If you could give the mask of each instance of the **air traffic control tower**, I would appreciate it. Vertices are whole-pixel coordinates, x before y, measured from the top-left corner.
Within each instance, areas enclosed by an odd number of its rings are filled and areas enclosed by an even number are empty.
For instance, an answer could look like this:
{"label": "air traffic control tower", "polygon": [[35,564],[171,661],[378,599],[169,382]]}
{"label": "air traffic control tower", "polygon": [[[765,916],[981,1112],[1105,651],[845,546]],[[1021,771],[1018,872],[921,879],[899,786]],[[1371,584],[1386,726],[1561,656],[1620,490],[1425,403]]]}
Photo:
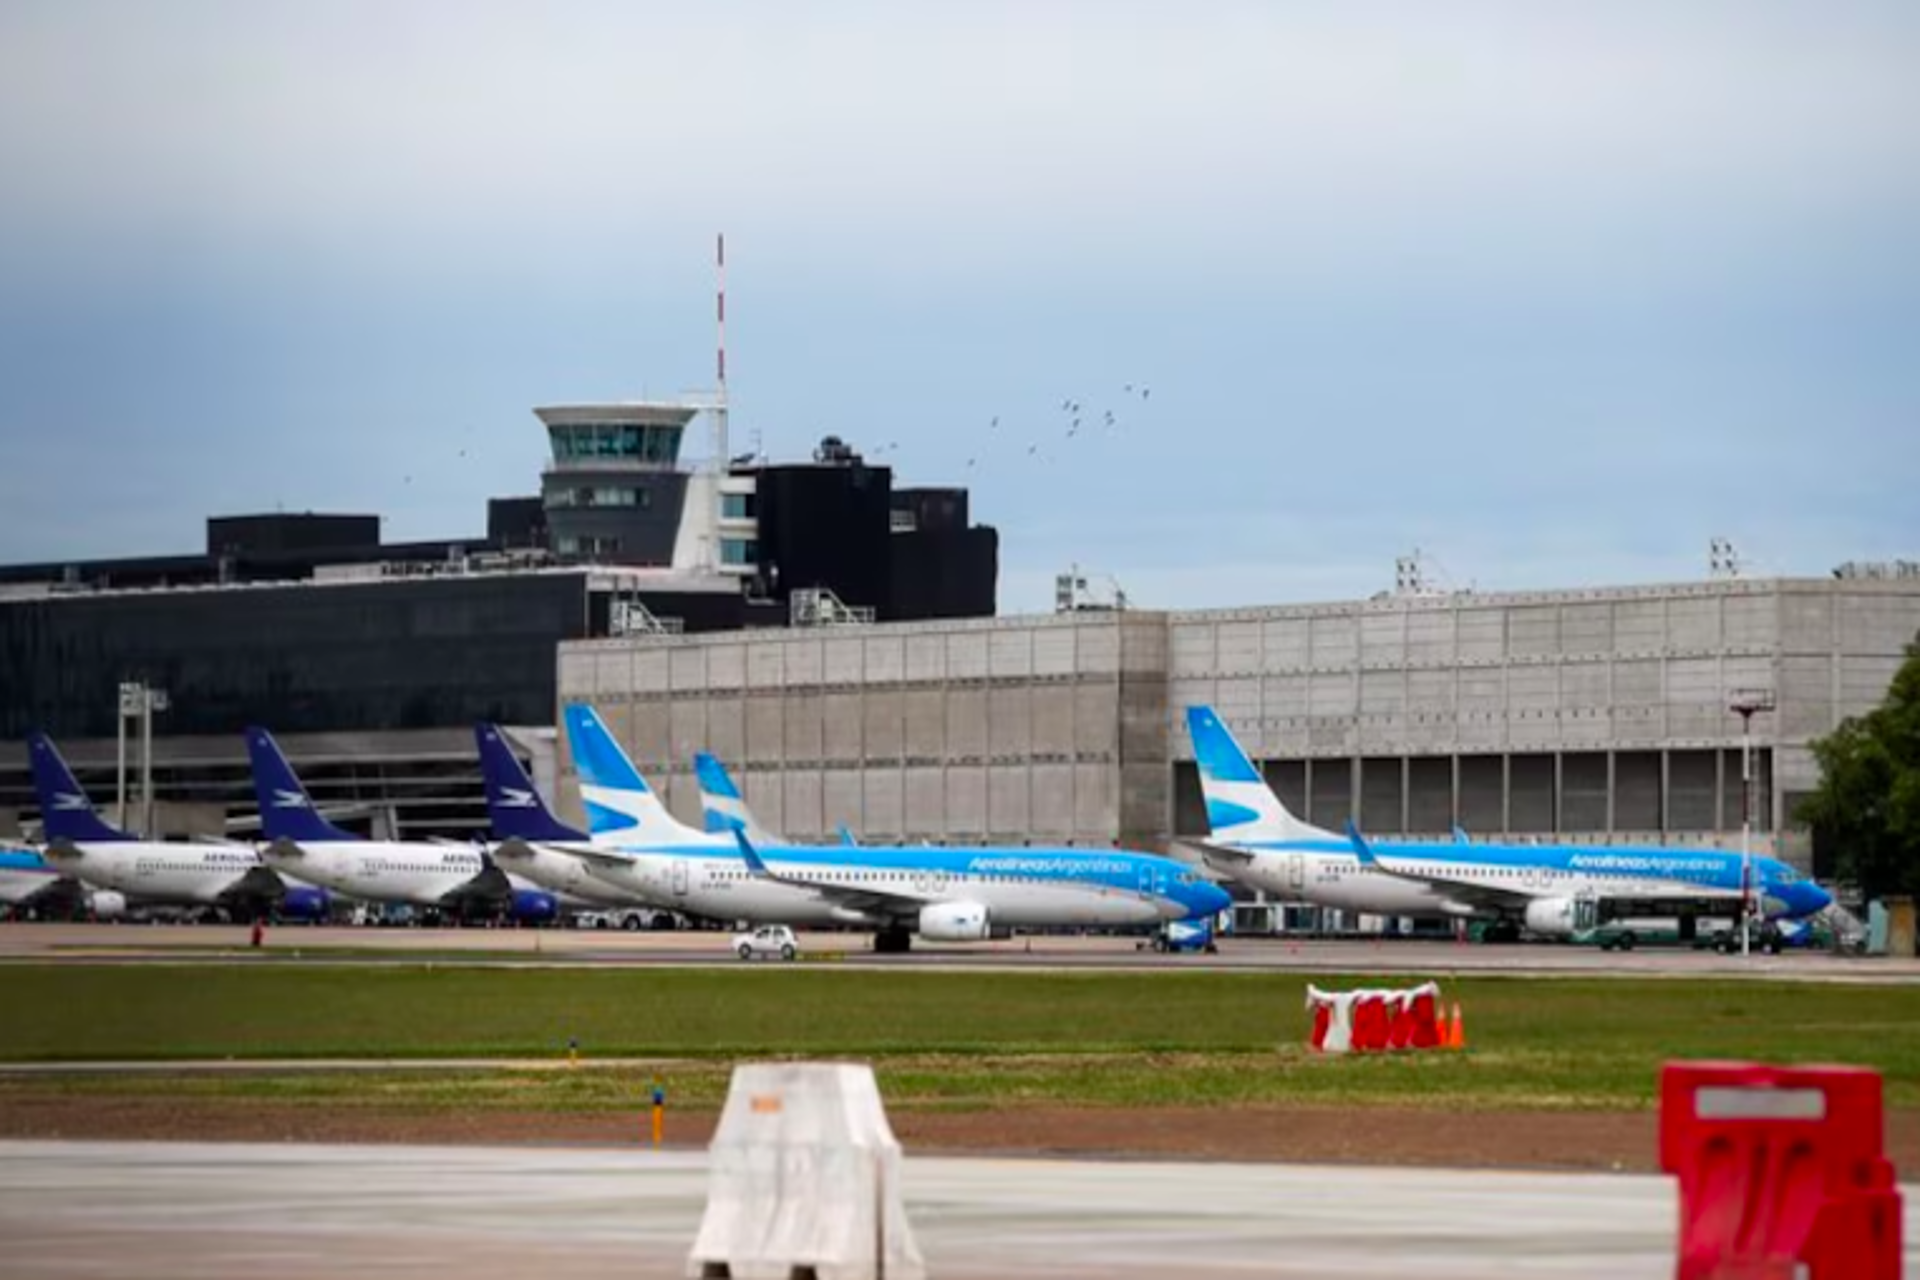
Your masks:
{"label": "air traffic control tower", "polygon": [[563,560],[748,575],[753,568],[750,522],[734,537],[723,536],[720,487],[753,488],[751,476],[735,481],[709,468],[684,467],[680,460],[685,431],[699,414],[717,412],[712,405],[689,400],[552,406],[533,410],[548,431],[552,458],[542,475],[542,500],[554,553]]}

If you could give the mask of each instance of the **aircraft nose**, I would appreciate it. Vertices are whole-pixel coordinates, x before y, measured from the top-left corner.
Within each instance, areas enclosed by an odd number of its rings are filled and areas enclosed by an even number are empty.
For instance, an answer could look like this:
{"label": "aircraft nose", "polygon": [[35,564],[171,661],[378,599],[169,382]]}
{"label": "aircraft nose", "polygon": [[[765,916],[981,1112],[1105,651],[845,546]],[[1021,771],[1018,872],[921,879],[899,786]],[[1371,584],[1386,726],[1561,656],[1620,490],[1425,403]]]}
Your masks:
{"label": "aircraft nose", "polygon": [[1205,883],[1197,886],[1197,891],[1194,897],[1193,914],[1211,916],[1226,910],[1231,906],[1232,900],[1228,893],[1215,884]]}

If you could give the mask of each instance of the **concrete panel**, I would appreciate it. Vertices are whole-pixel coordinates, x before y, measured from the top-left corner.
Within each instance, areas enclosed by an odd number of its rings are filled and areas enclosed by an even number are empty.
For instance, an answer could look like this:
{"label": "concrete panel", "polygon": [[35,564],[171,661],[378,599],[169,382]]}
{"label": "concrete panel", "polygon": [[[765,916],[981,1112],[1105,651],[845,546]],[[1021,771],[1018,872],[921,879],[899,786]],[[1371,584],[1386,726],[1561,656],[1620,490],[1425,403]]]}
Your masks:
{"label": "concrete panel", "polygon": [[1499,755],[1463,755],[1459,761],[1460,779],[1459,824],[1475,836],[1496,834],[1504,831],[1505,779],[1503,757]]}
{"label": "concrete panel", "polygon": [[1656,832],[1662,830],[1661,757],[1657,751],[1621,751],[1614,754],[1614,830],[1630,832]]}
{"label": "concrete panel", "polygon": [[[1832,658],[1824,656],[1784,656],[1780,662],[1781,686],[1786,695],[1779,698],[1775,733],[1789,739],[1804,739],[1828,733],[1835,723],[1832,687]],[[1765,717],[1755,717],[1755,732],[1765,732]]]}
{"label": "concrete panel", "polygon": [[1028,627],[995,630],[989,634],[989,675],[995,679],[1029,679],[1033,672],[1032,645],[1033,631]]}
{"label": "concrete panel", "polygon": [[739,696],[714,697],[707,701],[706,730],[706,749],[733,768],[746,759],[745,746],[746,737],[745,700]]}
{"label": "concrete panel", "polygon": [[1369,757],[1361,760],[1360,806],[1359,823],[1368,833],[1393,834],[1402,833],[1404,828],[1403,802],[1404,796],[1402,759],[1394,757]]}
{"label": "concrete panel", "polygon": [[[1216,682],[1214,706],[1224,716],[1234,721],[1257,722],[1262,716],[1262,700],[1261,678],[1256,675],[1224,676]],[[1174,699],[1172,708],[1183,717],[1186,706],[1191,705]]]}
{"label": "concrete panel", "polygon": [[898,683],[905,678],[905,648],[904,637],[896,634],[882,635],[869,634],[864,639],[864,682],[869,685]]}
{"label": "concrete panel", "polygon": [[1304,717],[1310,714],[1309,698],[1310,676],[1303,674],[1268,675],[1263,681],[1262,694],[1263,713],[1270,718],[1293,718]]}
{"label": "concrete panel", "polygon": [[1835,646],[1832,597],[1826,590],[1814,592],[1786,589],[1777,597],[1778,609],[1779,644],[1782,652],[1792,654],[1830,653]]}
{"label": "concrete panel", "polygon": [[1666,669],[1666,695],[1668,703],[1721,708],[1725,700],[1726,689],[1723,684],[1719,659],[1703,657],[1699,658],[1678,658],[1668,661]]}
{"label": "concrete panel", "polygon": [[1311,618],[1309,636],[1310,665],[1316,669],[1351,667],[1358,662],[1358,628],[1356,615],[1345,613]]}
{"label": "concrete panel", "polygon": [[[1722,830],[1738,832],[1742,821],[1741,753],[1737,748],[1724,751],[1722,801]],[[1756,746],[1753,752],[1752,800],[1755,832],[1764,832],[1770,829],[1771,800],[1771,753],[1768,748]]]}
{"label": "concrete panel", "polygon": [[1091,757],[1112,759],[1118,751],[1119,717],[1118,703],[1119,691],[1117,684],[1079,684],[1073,687],[1073,737],[1075,754],[1083,758]]}
{"label": "concrete panel", "polygon": [[790,769],[779,774],[782,786],[782,833],[792,839],[816,839],[827,829],[823,812],[823,778],[819,769]]}
{"label": "concrete panel", "polygon": [[1359,748],[1357,723],[1351,715],[1309,719],[1306,729],[1308,754],[1318,757],[1353,755]]}
{"label": "concrete panel", "polygon": [[[1455,724],[1455,738],[1459,748],[1494,749],[1507,744],[1516,724],[1528,724],[1522,721],[1510,721],[1503,712],[1493,711],[1487,713],[1464,715]],[[1546,712],[1541,718],[1531,721],[1529,732],[1536,734],[1545,734]]]}
{"label": "concrete panel", "polygon": [[690,644],[676,646],[669,650],[669,671],[670,689],[675,692],[704,692],[709,686],[707,667],[708,650],[704,645]]}
{"label": "concrete panel", "polygon": [[1032,707],[1029,688],[1023,684],[1014,687],[990,686],[988,690],[987,716],[989,735],[989,754],[996,760],[1025,759],[1032,754]]}
{"label": "concrete panel", "polygon": [[1508,758],[1508,829],[1513,834],[1552,834],[1556,829],[1554,758],[1547,754],[1516,754]]}
{"label": "concrete panel", "polygon": [[636,695],[643,695],[667,693],[671,689],[670,668],[671,651],[658,645],[642,644],[633,649],[631,687]]}
{"label": "concrete panel", "polygon": [[1607,817],[1608,781],[1606,755],[1601,752],[1569,752],[1562,755],[1560,810],[1561,830],[1569,832],[1603,832],[1608,830]]}
{"label": "concrete panel", "polygon": [[[1506,673],[1506,704],[1516,717],[1525,714],[1537,715],[1557,710],[1560,704],[1559,691],[1559,667],[1552,665],[1511,666]],[[1476,695],[1479,686],[1476,680]]]}
{"label": "concrete panel", "polygon": [[1408,673],[1408,709],[1416,715],[1451,717],[1454,711],[1455,673],[1451,668],[1435,670],[1415,670]]}
{"label": "concrete panel", "polygon": [[707,724],[707,704],[705,699],[679,699],[666,704],[670,729],[667,757],[676,768],[691,768],[693,755],[697,752],[712,749]]}
{"label": "concrete panel", "polygon": [[949,634],[946,638],[946,672],[948,680],[971,680],[984,679],[988,673],[988,649],[987,636],[978,632],[970,631]]}
{"label": "concrete panel", "polygon": [[1363,667],[1399,667],[1407,662],[1405,639],[1407,621],[1405,612],[1399,608],[1386,611],[1368,611],[1360,614],[1360,662]]}
{"label": "concrete panel", "polygon": [[890,761],[899,759],[904,754],[904,708],[906,695],[892,689],[875,689],[870,687],[864,696],[862,708],[864,753],[867,760]]}
{"label": "concrete panel", "polygon": [[[803,763],[817,765],[824,757],[824,739],[823,730],[824,708],[822,695],[815,693],[790,693],[786,697],[783,758],[787,763]],[[819,830],[818,826],[807,829]]]}
{"label": "concrete panel", "polygon": [[1077,620],[1074,628],[1077,670],[1083,675],[1106,675],[1118,672],[1120,656],[1118,628],[1109,623],[1096,624]]}
{"label": "concrete panel", "polygon": [[784,640],[781,645],[784,682],[787,688],[817,687],[823,679],[823,640],[817,636],[801,635]]}
{"label": "concrete panel", "polygon": [[1298,759],[1267,759],[1262,766],[1262,772],[1268,785],[1290,813],[1304,820],[1308,808],[1306,789],[1306,761]]}
{"label": "concrete panel", "polygon": [[1114,787],[1115,773],[1109,766],[1094,764],[1076,764],[1074,768],[1075,838],[1084,841],[1109,842],[1117,838],[1119,830],[1117,802]]}
{"label": "concrete panel", "polygon": [[1430,835],[1447,831],[1454,821],[1452,758],[1444,756],[1412,757],[1408,763],[1408,826],[1410,831]]}
{"label": "concrete panel", "polygon": [[1183,620],[1170,626],[1171,661],[1168,667],[1172,676],[1212,676],[1221,669],[1216,659],[1217,627],[1212,622],[1201,620]]}
{"label": "concrete panel", "polygon": [[866,683],[864,637],[855,634],[848,636],[834,636],[821,641],[821,681],[828,685],[841,687]]}
{"label": "concrete panel", "polygon": [[753,639],[745,643],[748,687],[754,689],[779,689],[784,683],[784,658],[783,641],[775,639]]}
{"label": "concrete panel", "polygon": [[1716,752],[1709,750],[1677,750],[1669,753],[1668,766],[1667,830],[1673,832],[1708,832],[1717,830]]}
{"label": "concrete panel", "polygon": [[1069,625],[1038,626],[1031,634],[1033,675],[1040,678],[1053,678],[1068,677],[1075,674],[1077,628]]}
{"label": "concrete panel", "polygon": [[1251,675],[1259,673],[1263,666],[1261,624],[1254,621],[1221,622],[1216,629],[1217,670],[1226,675]]}
{"label": "concrete panel", "polygon": [[1434,666],[1451,665],[1454,659],[1454,615],[1451,610],[1417,609],[1409,614],[1407,620],[1407,662],[1417,666]]}
{"label": "concrete panel", "polygon": [[989,752],[987,691],[983,688],[955,688],[947,691],[945,714],[945,755],[950,759],[984,760]]}
{"label": "concrete panel", "polygon": [[[1776,689],[1782,698],[1788,695],[1789,689],[1777,685],[1773,656],[1769,654],[1762,655],[1730,656],[1721,658],[1720,671],[1724,703],[1733,691],[1744,689]],[[1830,687],[1823,681],[1817,695],[1824,698],[1830,697]]]}
{"label": "concrete panel", "polygon": [[875,838],[900,839],[905,833],[904,772],[894,768],[869,768],[859,772],[863,788],[862,809],[862,835]]}
{"label": "concrete panel", "polygon": [[592,692],[596,694],[610,693],[627,694],[635,690],[633,653],[630,649],[600,649],[593,654]]}
{"label": "concrete panel", "polygon": [[784,727],[786,704],[780,697],[762,695],[745,698],[746,741],[741,757],[750,763],[776,763],[784,759]]}
{"label": "concrete panel", "polygon": [[832,763],[856,764],[864,759],[862,694],[855,692],[829,692],[822,697],[822,759]]}
{"label": "concrete panel", "polygon": [[557,682],[561,701],[590,700],[597,690],[596,678],[597,658],[592,650],[574,650],[562,645],[557,658]]}
{"label": "concrete panel", "polygon": [[1507,653],[1510,658],[1554,656],[1560,652],[1559,631],[1559,607],[1552,605],[1514,607],[1507,612]]}
{"label": "concrete panel", "polygon": [[939,689],[909,689],[902,694],[904,721],[904,755],[913,760],[930,761],[947,759],[951,752],[946,727],[946,693]]}
{"label": "concrete panel", "polygon": [[1355,801],[1351,759],[1315,759],[1310,772],[1310,795],[1307,821],[1326,829],[1338,832],[1353,814]]}
{"label": "concrete panel", "polygon": [[945,778],[941,769],[930,767],[910,767],[903,771],[903,813],[902,832],[906,838],[931,838],[943,836],[947,830]]}
{"label": "concrete panel", "polygon": [[1563,709],[1577,708],[1603,710],[1612,704],[1609,695],[1609,665],[1605,662],[1564,662],[1559,668],[1559,702]]}
{"label": "concrete panel", "polygon": [[671,730],[669,704],[656,701],[633,704],[628,741],[629,750],[635,761],[656,770],[674,759],[670,734]]}
{"label": "concrete panel", "polygon": [[704,826],[703,806],[696,777],[690,774],[677,774],[658,784],[664,789],[664,800],[670,813],[681,822],[696,829],[700,829]]}
{"label": "concrete panel", "polygon": [[1609,655],[1613,651],[1611,606],[1605,602],[1565,604],[1560,609],[1560,652],[1565,655],[1595,657]]}
{"label": "concrete panel", "polygon": [[1031,786],[1029,824],[1034,837],[1055,840],[1064,840],[1073,834],[1075,825],[1074,779],[1072,764],[1037,764],[1031,767],[1030,782]]}
{"label": "concrete panel", "polygon": [[905,680],[914,683],[937,682],[946,679],[946,636],[938,633],[917,633],[904,636],[905,660]]}
{"label": "concrete panel", "polygon": [[1268,673],[1305,669],[1310,663],[1310,641],[1308,620],[1300,617],[1267,619],[1262,625],[1262,669]]}
{"label": "concrete panel", "polygon": [[1677,652],[1716,652],[1721,646],[1719,619],[1720,600],[1716,597],[1693,598],[1678,597],[1667,600],[1667,642],[1669,650]]}
{"label": "concrete panel", "polygon": [[1033,686],[1030,691],[1030,749],[1033,755],[1066,759],[1073,755],[1075,747],[1074,707],[1075,693],[1073,686],[1065,684],[1042,684]]}
{"label": "concrete panel", "polygon": [[1407,710],[1406,688],[1407,675],[1399,670],[1368,670],[1361,677],[1360,714],[1367,716],[1398,716]]}
{"label": "concrete panel", "polygon": [[1532,707],[1515,709],[1505,721],[1505,739],[1484,735],[1462,736],[1462,742],[1495,745],[1503,741],[1518,749],[1548,747],[1565,741],[1568,730],[1564,727],[1561,713],[1551,708]]}
{"label": "concrete panel", "polygon": [[1173,807],[1172,832],[1176,838],[1206,838],[1210,833],[1210,825],[1205,808],[1204,793],[1199,780],[1197,765],[1189,760],[1174,764],[1172,784]]}
{"label": "concrete panel", "polygon": [[1474,714],[1502,713],[1506,705],[1506,687],[1507,673],[1505,667],[1487,668],[1464,668],[1459,671],[1456,685],[1457,709],[1462,718]]}
{"label": "concrete panel", "polygon": [[1662,705],[1665,700],[1662,685],[1662,663],[1656,659],[1619,659],[1613,665],[1612,704],[1616,707],[1649,707]]}
{"label": "concrete panel", "polygon": [[761,824],[787,837],[790,829],[786,816],[784,775],[776,772],[760,771],[736,772],[736,780],[749,807]]}
{"label": "concrete panel", "polygon": [[1456,643],[1457,661],[1464,663],[1498,662],[1506,657],[1506,610],[1496,607],[1461,608],[1456,615]]}
{"label": "concrete panel", "polygon": [[1622,655],[1658,655],[1668,650],[1664,601],[1654,600],[1617,601],[1613,606],[1614,653]]}
{"label": "concrete panel", "polygon": [[993,765],[987,769],[988,791],[988,830],[998,835],[1018,839],[1025,839],[1031,833],[1030,810],[1030,773],[1026,765]]}
{"label": "concrete panel", "polygon": [[1863,714],[1878,708],[1884,702],[1894,677],[1904,661],[1898,657],[1881,658],[1850,656],[1840,660],[1840,703],[1838,714],[1843,717]]}
{"label": "concrete panel", "polygon": [[1846,654],[1897,656],[1916,638],[1916,628],[1920,628],[1920,610],[1913,599],[1901,596],[1843,592],[1838,596],[1839,649]]}
{"label": "concrete panel", "polygon": [[1120,770],[1117,837],[1129,847],[1154,852],[1165,852],[1169,835],[1170,805],[1170,768],[1164,762],[1157,764],[1124,764]]}
{"label": "concrete panel", "polygon": [[1346,671],[1325,673],[1317,672],[1310,677],[1307,713],[1314,717],[1350,717],[1357,713],[1355,683],[1353,675]]}
{"label": "concrete panel", "polygon": [[1219,681],[1209,677],[1174,677],[1168,681],[1169,705],[1176,721],[1183,724],[1186,708],[1198,705],[1210,705],[1219,709]]}
{"label": "concrete panel", "polygon": [[1112,615],[1120,632],[1120,672],[1125,673],[1141,673],[1165,680],[1170,661],[1167,615],[1128,611]]}
{"label": "concrete panel", "polygon": [[746,644],[737,641],[715,640],[706,644],[707,655],[706,674],[707,688],[717,690],[736,690],[746,686]]}
{"label": "concrete panel", "polygon": [[1559,715],[1560,738],[1563,744],[1583,746],[1588,745],[1600,746],[1610,743],[1613,737],[1611,717],[1605,709],[1585,708],[1564,710]]}
{"label": "concrete panel", "polygon": [[863,810],[863,771],[851,768],[831,768],[821,773],[821,820],[819,826],[807,833],[822,841],[833,838],[839,827],[843,825],[864,836],[870,827]]}
{"label": "concrete panel", "polygon": [[1777,597],[1771,593],[1746,596],[1728,596],[1722,600],[1722,631],[1724,644],[1731,649],[1772,649],[1778,638],[1777,614],[1778,608]]}

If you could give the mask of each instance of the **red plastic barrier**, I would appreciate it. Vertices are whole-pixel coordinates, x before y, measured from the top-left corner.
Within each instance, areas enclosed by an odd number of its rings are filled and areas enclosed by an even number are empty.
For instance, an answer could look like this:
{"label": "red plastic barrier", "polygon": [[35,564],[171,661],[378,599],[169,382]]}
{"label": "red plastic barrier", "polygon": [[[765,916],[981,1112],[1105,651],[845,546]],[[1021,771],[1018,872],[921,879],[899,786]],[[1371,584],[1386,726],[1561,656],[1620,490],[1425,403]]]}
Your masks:
{"label": "red plastic barrier", "polygon": [[1377,1052],[1387,1048],[1388,1020],[1385,997],[1379,992],[1367,992],[1359,995],[1355,1002],[1353,1044],[1355,1050],[1363,1052]]}
{"label": "red plastic barrier", "polygon": [[1411,992],[1397,991],[1390,994],[1386,1000],[1388,1015],[1387,1048],[1398,1051],[1411,1047],[1414,1026],[1411,1005]]}
{"label": "red plastic barrier", "polygon": [[1883,1155],[1882,1081],[1877,1072],[1851,1067],[1776,1067],[1757,1064],[1700,1062],[1667,1064],[1661,1078],[1660,1167],[1679,1179],[1680,1223],[1676,1280],[1767,1280],[1804,1275],[1809,1280],[1900,1280],[1902,1259],[1900,1200],[1892,1165]]}
{"label": "red plastic barrier", "polygon": [[1410,1015],[1412,1026],[1410,1043],[1414,1049],[1430,1049],[1440,1047],[1440,1038],[1437,1019],[1438,988],[1431,983],[1413,991]]}
{"label": "red plastic barrier", "polygon": [[1329,1027],[1332,1019],[1333,1009],[1331,1003],[1323,1000],[1313,1002],[1313,1021],[1311,1035],[1311,1047],[1317,1051],[1324,1051]]}

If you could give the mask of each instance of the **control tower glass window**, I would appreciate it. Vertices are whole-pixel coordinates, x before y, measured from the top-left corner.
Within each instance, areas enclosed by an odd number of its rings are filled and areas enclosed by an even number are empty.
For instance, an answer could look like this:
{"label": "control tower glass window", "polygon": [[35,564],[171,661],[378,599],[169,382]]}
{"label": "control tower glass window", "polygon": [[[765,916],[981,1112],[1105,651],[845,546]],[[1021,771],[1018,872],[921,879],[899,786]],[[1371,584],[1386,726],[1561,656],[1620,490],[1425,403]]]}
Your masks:
{"label": "control tower glass window", "polygon": [[617,460],[670,464],[677,460],[683,427],[671,425],[602,424],[557,424],[550,426],[549,432],[554,459],[558,463],[605,460]]}

